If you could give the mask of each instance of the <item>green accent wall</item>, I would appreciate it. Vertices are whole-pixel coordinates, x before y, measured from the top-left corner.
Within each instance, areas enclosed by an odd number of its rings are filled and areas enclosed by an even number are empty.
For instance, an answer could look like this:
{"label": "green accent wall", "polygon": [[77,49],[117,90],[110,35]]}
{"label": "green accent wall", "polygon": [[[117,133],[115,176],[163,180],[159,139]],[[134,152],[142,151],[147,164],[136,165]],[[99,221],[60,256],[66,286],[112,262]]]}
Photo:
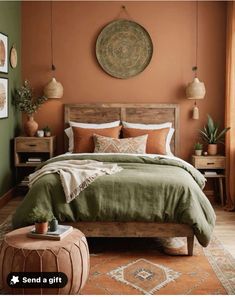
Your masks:
{"label": "green accent wall", "polygon": [[9,47],[8,52],[10,52],[10,48],[14,43],[17,50],[18,56],[18,64],[15,69],[11,68],[10,63],[8,69],[8,74],[0,73],[0,77],[8,78],[9,92],[9,107],[8,118],[4,119],[0,119],[0,197],[10,189],[14,186],[14,179],[13,140],[21,124],[21,115],[15,108],[12,103],[12,95],[14,88],[19,86],[21,82],[21,2],[17,1],[12,2],[10,1],[0,1],[0,32],[8,35],[8,45]]}

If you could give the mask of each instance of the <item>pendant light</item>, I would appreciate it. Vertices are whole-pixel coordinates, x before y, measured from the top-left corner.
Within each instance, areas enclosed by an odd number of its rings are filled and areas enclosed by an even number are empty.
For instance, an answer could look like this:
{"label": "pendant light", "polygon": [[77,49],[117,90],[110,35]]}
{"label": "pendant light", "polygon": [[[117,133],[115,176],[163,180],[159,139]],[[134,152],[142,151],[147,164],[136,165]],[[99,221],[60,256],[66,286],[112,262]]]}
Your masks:
{"label": "pendant light", "polygon": [[188,84],[186,88],[186,95],[187,99],[195,100],[193,111],[193,119],[199,119],[199,110],[196,104],[196,100],[199,100],[204,99],[206,92],[205,86],[203,82],[200,82],[200,81],[197,76],[197,72],[198,66],[197,68],[198,62],[197,60],[198,56],[198,0],[196,2],[196,18],[195,16],[196,24],[196,52],[195,50],[196,55],[195,59],[196,63],[196,66],[193,67],[192,70],[194,73],[194,77],[193,81]]}
{"label": "pendant light", "polygon": [[50,22],[51,36],[51,66],[52,74],[53,72],[52,78],[49,82],[45,87],[44,90],[44,94],[47,98],[56,99],[62,98],[63,94],[63,87],[61,83],[56,81],[55,77],[54,76],[54,72],[56,69],[55,65],[54,65],[53,46],[53,5],[51,0],[50,5],[50,12],[51,20],[50,18],[51,24]]}

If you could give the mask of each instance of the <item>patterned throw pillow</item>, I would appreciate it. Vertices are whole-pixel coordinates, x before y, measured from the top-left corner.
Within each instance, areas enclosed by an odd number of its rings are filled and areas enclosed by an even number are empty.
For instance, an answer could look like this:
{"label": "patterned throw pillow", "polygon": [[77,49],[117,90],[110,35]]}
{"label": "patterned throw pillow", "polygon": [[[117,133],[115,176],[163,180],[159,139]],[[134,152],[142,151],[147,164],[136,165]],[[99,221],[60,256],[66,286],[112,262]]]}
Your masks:
{"label": "patterned throw pillow", "polygon": [[119,139],[108,137],[102,136],[95,134],[93,134],[94,141],[95,145],[95,148],[94,153],[119,153],[140,154],[145,154],[146,152],[146,146],[148,135],[144,135],[136,137],[131,138]]}

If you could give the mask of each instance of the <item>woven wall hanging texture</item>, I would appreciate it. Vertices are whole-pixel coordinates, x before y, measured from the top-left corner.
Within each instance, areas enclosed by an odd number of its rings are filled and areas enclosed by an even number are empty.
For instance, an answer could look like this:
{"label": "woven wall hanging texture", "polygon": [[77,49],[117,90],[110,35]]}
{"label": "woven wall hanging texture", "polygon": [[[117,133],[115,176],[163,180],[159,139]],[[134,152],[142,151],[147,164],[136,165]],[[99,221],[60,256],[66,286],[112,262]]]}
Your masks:
{"label": "woven wall hanging texture", "polygon": [[100,65],[105,72],[114,77],[124,79],[135,76],[143,71],[148,65],[152,57],[153,50],[153,46],[151,38],[148,32],[140,25],[136,22],[124,19],[120,19],[111,22],[102,29],[96,41],[96,56]]}

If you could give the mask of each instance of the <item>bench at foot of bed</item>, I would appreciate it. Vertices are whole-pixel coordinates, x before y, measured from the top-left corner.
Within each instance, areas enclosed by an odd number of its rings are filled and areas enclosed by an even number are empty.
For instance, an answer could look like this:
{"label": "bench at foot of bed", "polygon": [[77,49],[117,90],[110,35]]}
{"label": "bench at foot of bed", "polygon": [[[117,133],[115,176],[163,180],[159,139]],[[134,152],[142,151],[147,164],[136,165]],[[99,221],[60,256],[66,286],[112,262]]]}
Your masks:
{"label": "bench at foot of bed", "polygon": [[70,222],[65,224],[71,225],[77,228],[83,232],[86,237],[187,237],[187,241],[188,255],[191,256],[193,255],[194,238],[194,234],[193,230],[190,226],[185,224],[165,223],[143,222]]}

